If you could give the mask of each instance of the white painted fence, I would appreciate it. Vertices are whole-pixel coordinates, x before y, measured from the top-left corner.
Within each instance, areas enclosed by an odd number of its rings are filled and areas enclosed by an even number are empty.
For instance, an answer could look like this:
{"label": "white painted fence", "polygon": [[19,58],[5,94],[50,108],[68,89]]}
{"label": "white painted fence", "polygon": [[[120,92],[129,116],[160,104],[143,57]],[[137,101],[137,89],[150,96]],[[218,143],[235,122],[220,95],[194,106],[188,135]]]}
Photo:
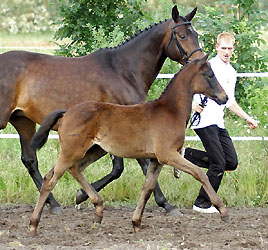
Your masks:
{"label": "white painted fence", "polygon": [[[256,137],[231,137],[233,141],[268,141],[268,137],[254,136]],[[7,139],[19,139],[19,135],[17,134],[0,134],[0,138]],[[187,136],[185,137],[186,141],[198,141],[200,140],[199,137],[195,136]],[[48,139],[59,139],[59,136],[54,134],[55,135],[49,135]]]}
{"label": "white painted fence", "polygon": [[[268,137],[264,137],[259,136],[255,137],[230,137],[235,141],[268,141]],[[237,73],[237,77],[268,77],[268,72],[263,72],[265,73]],[[0,138],[9,139],[19,139],[19,135],[17,134],[1,134],[0,132]],[[166,79],[173,78],[174,74],[158,74],[157,78],[159,78]],[[186,136],[186,140],[191,141],[196,141],[200,140],[199,137],[195,136]],[[50,47],[21,47],[24,49],[50,49]],[[48,139],[58,139],[58,135],[49,135]],[[15,49],[15,47],[0,47],[0,49]],[[52,47],[51,49],[56,49]],[[16,49],[18,49],[17,46]]]}

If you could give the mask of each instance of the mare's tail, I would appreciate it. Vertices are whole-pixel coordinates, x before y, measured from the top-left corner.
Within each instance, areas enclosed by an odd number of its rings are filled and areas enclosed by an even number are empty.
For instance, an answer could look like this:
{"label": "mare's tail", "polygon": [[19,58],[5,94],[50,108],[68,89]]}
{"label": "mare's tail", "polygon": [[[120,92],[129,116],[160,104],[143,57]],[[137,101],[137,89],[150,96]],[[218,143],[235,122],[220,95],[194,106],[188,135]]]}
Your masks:
{"label": "mare's tail", "polygon": [[47,116],[46,116],[41,125],[39,129],[34,135],[31,142],[31,148],[35,150],[38,150],[42,148],[46,142],[48,138],[49,132],[57,122],[59,119],[63,117],[64,113],[66,113],[66,110],[57,110],[52,112]]}

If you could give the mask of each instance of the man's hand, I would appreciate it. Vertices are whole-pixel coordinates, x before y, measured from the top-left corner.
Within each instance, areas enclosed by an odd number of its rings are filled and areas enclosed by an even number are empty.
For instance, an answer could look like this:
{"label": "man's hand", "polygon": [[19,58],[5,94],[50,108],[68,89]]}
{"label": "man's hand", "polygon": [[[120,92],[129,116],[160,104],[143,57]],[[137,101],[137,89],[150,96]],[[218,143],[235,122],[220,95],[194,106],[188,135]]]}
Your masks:
{"label": "man's hand", "polygon": [[193,106],[193,110],[198,113],[201,113],[203,110],[204,108],[200,105],[202,104],[194,104]]}
{"label": "man's hand", "polygon": [[246,120],[246,123],[251,127],[249,128],[254,129],[258,127],[258,122],[250,117],[249,116]]}

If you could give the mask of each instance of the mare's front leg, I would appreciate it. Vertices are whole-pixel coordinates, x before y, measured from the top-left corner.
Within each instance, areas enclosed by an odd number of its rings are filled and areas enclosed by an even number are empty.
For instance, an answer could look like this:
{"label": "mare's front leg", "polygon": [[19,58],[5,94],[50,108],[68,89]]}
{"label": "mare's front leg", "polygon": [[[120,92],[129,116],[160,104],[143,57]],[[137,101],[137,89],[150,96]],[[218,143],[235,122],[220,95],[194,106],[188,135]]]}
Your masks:
{"label": "mare's front leg", "polygon": [[[27,169],[35,184],[39,191],[40,191],[42,185],[43,179],[39,171],[38,167],[38,163],[35,150],[33,150],[30,146],[31,141],[33,136],[35,132],[35,123],[25,117],[21,117],[14,115],[10,118],[10,122],[15,128],[19,134],[20,136],[20,141],[22,154],[21,155],[21,159],[23,163]],[[63,210],[61,206],[55,199],[52,194],[53,193],[50,193],[46,201],[50,206],[50,212],[54,214],[62,214]]]}
{"label": "mare's front leg", "polygon": [[221,217],[222,221],[229,222],[229,217],[228,212],[223,203],[211,185],[207,176],[202,170],[202,169],[198,167],[182,157],[177,151],[174,151],[170,150],[165,152],[167,153],[165,154],[161,154],[163,153],[157,155],[157,159],[163,164],[165,164],[174,167],[183,171],[190,174],[202,184],[210,199],[212,204],[219,210]]}
{"label": "mare's front leg", "polygon": [[147,202],[156,185],[157,179],[160,173],[163,166],[163,165],[158,164],[160,163],[155,159],[151,159],[151,162],[149,167],[147,171],[145,182],[142,188],[142,191],[141,196],[132,218],[132,222],[134,230],[134,232],[136,232],[140,231],[141,220],[144,209]]}
{"label": "mare's front leg", "polygon": [[[176,216],[181,215],[181,213],[178,208],[177,208],[169,203],[161,190],[158,182],[156,182],[155,188],[153,191],[156,203],[157,203],[159,207],[161,207],[165,209],[167,215]],[[148,174],[147,173],[148,167],[150,163],[150,160],[148,159],[137,159],[137,160],[143,171],[144,175]]]}
{"label": "mare's front leg", "polygon": [[[119,178],[124,170],[124,166],[123,159],[118,157],[112,156],[111,156],[113,164],[113,167],[112,172],[107,175],[101,179],[91,184],[97,192],[99,191],[112,181]],[[106,152],[98,146],[93,146],[96,147],[87,152],[87,154],[90,158],[90,160],[86,163],[87,165],[95,161],[101,157],[102,156],[106,154]],[[76,197],[76,203],[77,205],[88,199],[88,195],[86,193],[83,189],[80,189],[77,194]],[[95,156],[95,159],[91,158]],[[79,168],[81,167],[80,165]]]}

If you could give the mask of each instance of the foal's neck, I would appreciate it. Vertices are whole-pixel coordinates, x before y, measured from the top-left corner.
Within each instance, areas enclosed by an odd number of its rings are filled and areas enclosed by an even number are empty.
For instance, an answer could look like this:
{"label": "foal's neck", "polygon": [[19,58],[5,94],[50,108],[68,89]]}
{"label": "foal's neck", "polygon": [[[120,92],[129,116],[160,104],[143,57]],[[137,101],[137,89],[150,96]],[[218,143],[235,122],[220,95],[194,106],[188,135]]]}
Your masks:
{"label": "foal's neck", "polygon": [[194,74],[190,69],[186,68],[184,68],[178,73],[177,73],[168,85],[164,91],[159,99],[159,101],[164,103],[172,112],[180,113],[184,113],[185,115],[185,119],[189,119],[191,111],[192,105],[192,101],[194,93],[193,88],[193,83],[192,85]]}

